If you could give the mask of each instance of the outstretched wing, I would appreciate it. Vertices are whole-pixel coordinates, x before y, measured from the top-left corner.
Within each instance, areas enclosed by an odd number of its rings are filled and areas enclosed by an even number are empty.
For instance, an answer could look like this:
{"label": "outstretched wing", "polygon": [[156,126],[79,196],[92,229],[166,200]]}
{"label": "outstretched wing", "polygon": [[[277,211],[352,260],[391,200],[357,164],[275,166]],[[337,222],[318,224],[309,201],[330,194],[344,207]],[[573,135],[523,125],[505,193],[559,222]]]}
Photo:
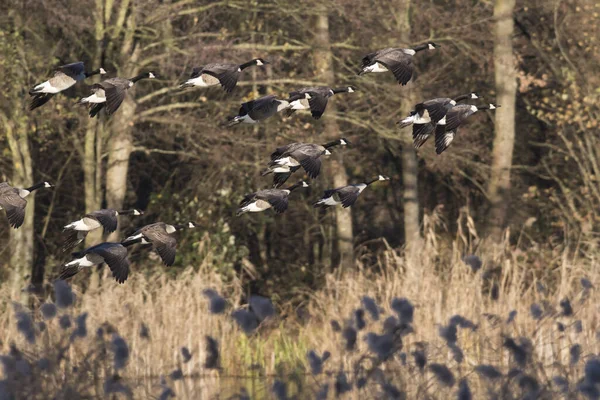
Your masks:
{"label": "outstretched wing", "polygon": [[158,226],[148,229],[142,232],[144,237],[153,244],[164,264],[168,266],[172,266],[175,260],[177,242],[175,238],[167,233],[165,229],[161,226]]}
{"label": "outstretched wing", "polygon": [[271,160],[275,160],[280,158],[283,155],[297,143],[293,143],[284,146],[278,147],[271,155]]}
{"label": "outstretched wing", "polygon": [[192,69],[192,73],[190,75],[190,79],[193,79],[198,77],[201,75],[203,67],[195,67]]}
{"label": "outstretched wing", "polygon": [[326,108],[328,102],[328,98],[319,93],[314,92],[310,92],[309,105],[310,105],[311,113],[314,119],[319,119],[323,114]]}
{"label": "outstretched wing", "polygon": [[246,206],[251,203],[256,199],[256,193],[254,192],[252,193],[246,194],[239,204],[240,207],[242,207]]}
{"label": "outstretched wing", "polygon": [[117,228],[118,222],[116,213],[112,210],[102,209],[104,210],[98,210],[90,213],[84,216],[96,219],[103,226],[104,230],[108,233],[114,232]]}
{"label": "outstretched wing", "polygon": [[461,104],[461,105],[456,106],[449,110],[446,116],[446,124],[445,129],[448,131],[455,130],[473,113],[471,109],[471,105],[465,105]]}
{"label": "outstretched wing", "polygon": [[433,123],[428,123],[424,124],[413,124],[413,144],[416,149],[420,148],[428,139],[435,129]]}
{"label": "outstretched wing", "polygon": [[119,243],[110,243],[110,246],[103,246],[101,245],[91,249],[89,251],[97,254],[102,257],[112,272],[113,277],[120,283],[124,283],[129,274],[130,266],[127,256],[127,249]]}
{"label": "outstretched wing", "polygon": [[405,85],[409,82],[414,71],[414,65],[412,61],[412,56],[405,53],[400,49],[396,49],[395,51],[386,52],[385,54],[376,56],[375,61],[379,62],[387,67],[394,75],[396,79],[400,84]]}
{"label": "outstretched wing", "polygon": [[25,210],[27,202],[26,200],[19,196],[16,190],[12,188],[2,191],[0,198],[0,205],[6,212],[7,217],[10,225],[14,228],[19,228],[23,224],[25,216]]}
{"label": "outstretched wing", "polygon": [[106,98],[106,111],[107,115],[111,115],[118,110],[124,99],[126,91],[122,86],[115,86],[111,85],[105,88]]}
{"label": "outstretched wing", "polygon": [[69,64],[68,64],[58,67],[56,71],[55,76],[59,74],[63,74],[68,76],[74,79],[79,76],[83,74],[84,74],[84,63],[82,62],[77,62]]}
{"label": "outstretched wing", "polygon": [[177,243],[176,239],[172,236],[168,236],[165,242],[158,246],[156,246],[156,249],[163,262],[167,266],[171,266],[174,264],[176,255],[176,247]]}
{"label": "outstretched wing", "polygon": [[237,66],[233,65],[225,64],[211,64],[203,67],[202,73],[204,73],[213,76],[218,79],[221,85],[227,93],[231,93],[237,84],[238,79],[240,74]]}
{"label": "outstretched wing", "polygon": [[374,62],[375,57],[379,54],[389,49],[384,49],[384,50],[373,52],[366,55],[362,58],[362,61],[361,68],[364,68],[370,65]]}
{"label": "outstretched wing", "polygon": [[425,109],[428,111],[431,121],[435,124],[443,118],[448,112],[451,107],[450,103],[452,99],[448,98],[438,98],[432,100],[426,101],[424,104]]}
{"label": "outstretched wing", "polygon": [[269,202],[273,208],[277,213],[282,213],[286,211],[288,207],[288,197],[287,193],[282,190],[276,189],[268,189],[257,193],[257,198]]}
{"label": "outstretched wing", "polygon": [[321,167],[321,162],[320,157],[306,157],[299,160],[301,165],[311,179],[315,179],[319,175]]}
{"label": "outstretched wing", "polygon": [[448,148],[454,139],[455,135],[456,135],[457,129],[449,130],[444,125],[437,125],[435,133],[435,139],[436,153],[439,155]]}
{"label": "outstretched wing", "polygon": [[356,201],[361,191],[356,187],[351,185],[337,189],[336,191],[344,208],[347,208],[353,205]]}

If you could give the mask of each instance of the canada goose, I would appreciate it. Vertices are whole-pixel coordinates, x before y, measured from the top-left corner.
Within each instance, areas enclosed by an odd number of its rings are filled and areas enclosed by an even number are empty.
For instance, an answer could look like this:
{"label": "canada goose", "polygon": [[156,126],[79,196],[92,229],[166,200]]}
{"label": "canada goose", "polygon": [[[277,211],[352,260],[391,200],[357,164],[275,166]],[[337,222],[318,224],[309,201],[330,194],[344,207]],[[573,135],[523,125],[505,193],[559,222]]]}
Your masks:
{"label": "canada goose", "polygon": [[501,106],[489,103],[491,104],[484,106],[479,106],[464,104],[457,105],[448,111],[445,118],[439,121],[435,130],[435,139],[436,153],[440,154],[450,146],[457,132],[458,127],[470,116],[480,110],[493,110]]}
{"label": "canada goose", "polygon": [[266,170],[260,174],[263,176],[274,172],[274,178],[273,182],[275,188],[280,187],[297,170],[302,167],[310,178],[315,179],[319,175],[321,167],[321,162],[320,157],[323,155],[331,155],[330,149],[335,146],[345,146],[351,144],[345,137],[322,145],[307,143],[294,143],[277,148],[271,155],[271,161]]}
{"label": "canada goose", "polygon": [[176,225],[172,225],[161,222],[157,222],[143,227],[122,241],[125,246],[131,241],[141,240],[141,244],[152,244],[166,266],[172,266],[175,262],[177,239],[170,234],[186,228],[195,228],[196,224],[192,222]]}
{"label": "canada goose", "polygon": [[296,91],[290,92],[290,96],[288,100],[289,104],[286,114],[288,116],[292,115],[297,110],[310,110],[314,119],[319,119],[325,111],[329,98],[338,93],[353,93],[357,89],[352,86],[339,88],[319,87],[303,88]]}
{"label": "canada goose", "polygon": [[251,66],[263,66],[270,63],[261,58],[257,58],[240,65],[234,64],[213,63],[200,67],[193,68],[192,74],[188,80],[179,86],[180,89],[191,87],[208,87],[220,84],[227,93],[232,92],[236,85],[242,71]]}
{"label": "canada goose", "polygon": [[387,48],[366,55],[362,60],[361,70],[357,75],[362,75],[366,73],[371,73],[391,71],[394,75],[399,84],[405,85],[409,82],[414,71],[414,67],[412,59],[417,52],[428,49],[432,50],[440,46],[430,42],[415,47],[411,49],[393,48]]}
{"label": "canada goose", "polygon": [[70,64],[64,65],[57,68],[52,78],[42,83],[35,85],[29,92],[32,97],[29,109],[32,110],[41,106],[48,102],[54,95],[67,89],[74,85],[79,81],[83,80],[88,77],[98,74],[106,74],[106,72],[102,67],[90,72],[85,72],[83,62],[76,62]]}
{"label": "canada goose", "polygon": [[449,98],[438,98],[426,101],[415,105],[414,109],[407,118],[398,122],[400,129],[413,125],[413,136],[414,146],[416,149],[420,148],[434,131],[436,124],[446,116],[447,112],[459,102],[468,99],[477,99],[482,98],[476,92],[471,93],[458,96],[453,99]]}
{"label": "canada goose", "polygon": [[41,182],[25,189],[12,187],[6,182],[2,182],[0,185],[0,210],[5,209],[10,226],[17,229],[23,224],[25,216],[25,210],[27,202],[25,199],[30,193],[42,187],[49,188],[53,187],[49,182]]}
{"label": "canada goose", "polygon": [[106,106],[106,114],[111,115],[118,110],[125,97],[126,91],[134,85],[138,81],[142,79],[155,79],[157,75],[152,72],[144,72],[130,79],[121,78],[117,77],[108,79],[92,86],[92,95],[81,99],[77,104],[88,104],[90,108],[89,114],[92,119],[94,117]]}
{"label": "canada goose", "polygon": [[371,184],[378,181],[387,181],[391,178],[381,175],[377,175],[379,176],[367,182],[358,184],[353,184],[342,187],[336,189],[326,190],[321,198],[312,205],[316,208],[320,207],[324,208],[340,204],[345,208],[352,206],[356,201],[358,197],[362,192],[365,189]]}
{"label": "canada goose", "polygon": [[277,99],[275,95],[268,95],[242,104],[239,110],[238,115],[230,119],[228,126],[232,126],[241,123],[249,123],[253,124],[268,118],[285,109],[290,105],[286,100]]}
{"label": "canada goose", "polygon": [[299,187],[308,187],[309,185],[304,181],[300,181],[286,189],[264,189],[253,193],[247,194],[241,202],[237,211],[236,215],[239,216],[247,212],[261,212],[273,207],[277,213],[282,213],[286,211],[288,207],[288,197],[292,191]]}
{"label": "canada goose", "polygon": [[[108,264],[113,276],[118,283],[123,283],[128,279],[130,265],[127,256],[128,252],[126,247],[135,243],[135,241],[131,241],[125,244],[110,242],[105,242],[88,248],[80,252],[73,253],[74,260],[65,264],[62,269],[59,279],[65,280],[74,276],[84,268],[87,268],[104,263]],[[139,238],[137,242],[142,241]]]}
{"label": "canada goose", "polygon": [[90,231],[103,227],[105,233],[109,233],[113,232],[117,229],[118,223],[117,216],[122,215],[134,215],[136,216],[143,215],[143,212],[136,209],[119,211],[111,209],[101,209],[87,214],[82,218],[64,226],[63,231],[66,235],[62,250],[66,251],[71,248],[82,242]]}

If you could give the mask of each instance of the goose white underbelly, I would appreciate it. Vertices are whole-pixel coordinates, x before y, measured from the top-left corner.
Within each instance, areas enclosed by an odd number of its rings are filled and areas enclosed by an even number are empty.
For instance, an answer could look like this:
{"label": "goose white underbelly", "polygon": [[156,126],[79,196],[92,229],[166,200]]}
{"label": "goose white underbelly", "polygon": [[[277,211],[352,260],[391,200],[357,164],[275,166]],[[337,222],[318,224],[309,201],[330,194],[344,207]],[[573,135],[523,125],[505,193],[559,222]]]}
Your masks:
{"label": "goose white underbelly", "polygon": [[261,212],[271,207],[270,203],[263,201],[258,200],[252,203],[251,203],[246,206],[244,206],[241,210],[245,212]]}
{"label": "goose white underbelly", "polygon": [[98,228],[102,225],[97,221],[95,220],[90,218],[86,218],[85,221],[82,219],[73,222],[65,226],[64,229],[73,229],[79,231],[90,231]]}
{"label": "goose white underbelly", "polygon": [[277,160],[275,160],[275,163],[281,166],[285,166],[292,167],[300,166],[300,164],[297,160],[293,158],[288,156],[288,157],[281,158]]}
{"label": "goose white underbelly", "polygon": [[337,201],[332,197],[325,198],[320,200],[318,203],[330,206],[335,206],[342,203],[339,201]]}
{"label": "goose white underbelly", "polygon": [[290,108],[294,110],[306,110],[310,108],[308,101],[309,100],[304,99],[301,99],[297,100],[290,102]]}
{"label": "goose white underbelly", "polygon": [[66,264],[66,266],[73,266],[75,265],[80,267],[81,268],[90,267],[101,263],[105,261],[103,258],[97,255],[93,254],[88,254],[84,256],[84,257],[76,259]]}
{"label": "goose white underbelly", "polygon": [[62,90],[53,86],[52,85],[49,81],[46,81],[34,87],[33,91],[37,93],[51,93],[53,94],[58,93]]}
{"label": "goose white underbelly", "polygon": [[219,80],[211,75],[203,74],[195,78],[190,79],[185,83],[187,84],[191,84],[195,86],[202,87],[207,87],[214,86],[219,84]]}
{"label": "goose white underbelly", "polygon": [[254,124],[258,122],[254,120],[248,115],[245,115],[243,116],[237,116],[235,117],[235,121],[242,123],[245,123]]}
{"label": "goose white underbelly", "polygon": [[364,68],[363,71],[366,72],[374,73],[387,72],[388,70],[389,69],[382,64],[378,62],[375,62],[375,63],[371,65]]}
{"label": "goose white underbelly", "polygon": [[106,97],[100,96],[99,97],[97,93],[95,93],[91,95],[82,99],[81,102],[84,103],[94,103],[96,104],[101,103],[105,103],[106,101]]}

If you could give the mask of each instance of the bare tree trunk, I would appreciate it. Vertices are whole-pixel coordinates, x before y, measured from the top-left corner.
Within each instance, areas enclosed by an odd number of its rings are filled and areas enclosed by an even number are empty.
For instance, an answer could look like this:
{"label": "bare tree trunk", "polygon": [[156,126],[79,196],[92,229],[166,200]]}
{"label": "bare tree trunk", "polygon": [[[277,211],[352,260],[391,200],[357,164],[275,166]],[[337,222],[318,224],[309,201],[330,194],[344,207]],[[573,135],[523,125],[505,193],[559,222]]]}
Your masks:
{"label": "bare tree trunk", "polygon": [[[97,136],[98,122],[94,119],[89,119],[84,141],[84,157],[83,161],[84,183],[85,209],[86,213],[96,210],[100,208],[99,195],[97,192],[96,177],[97,179],[96,146],[96,140],[101,140]],[[102,234],[102,230],[96,230],[89,233],[85,242],[86,247],[90,246],[100,240]]]}
{"label": "bare tree trunk", "polygon": [[[333,56],[330,46],[329,24],[327,10],[323,6],[316,18],[316,25],[314,59],[317,78],[333,86],[335,78],[333,62]],[[354,263],[353,248],[353,231],[351,209],[349,208],[335,207],[337,242],[337,249],[339,253],[339,265],[348,267]],[[343,163],[342,152],[336,152],[329,161],[327,170],[334,187],[344,186],[348,184],[348,177]],[[330,139],[340,137],[340,132],[337,123],[334,118],[328,118],[326,113],[324,122],[325,126],[325,136]],[[328,114],[332,116],[335,112],[334,102],[328,103]],[[332,266],[336,266],[337,262],[335,255],[332,255]]]}
{"label": "bare tree trunk", "polygon": [[[27,197],[27,206],[24,223],[19,229],[11,229],[10,234],[11,252],[10,265],[13,277],[13,283],[17,286],[22,288],[24,281],[24,277],[29,274],[33,265],[34,253],[34,239],[35,191]],[[16,187],[27,187],[33,184],[33,174],[32,163],[27,134],[27,127],[23,116],[18,114],[12,116],[12,120],[18,122],[14,123],[2,115],[2,120],[11,152],[13,173],[11,184]]]}
{"label": "bare tree trunk", "polygon": [[[128,173],[129,161],[133,148],[132,127],[132,123],[135,112],[136,105],[131,96],[130,92],[123,102],[117,113],[114,115],[111,128],[113,132],[109,139],[108,152],[109,152],[106,176],[106,198],[108,207],[117,210],[122,209],[126,193]],[[119,229],[110,235],[108,240],[115,240],[120,236]]]}
{"label": "bare tree trunk", "polygon": [[[420,238],[419,200],[418,193],[418,160],[412,142],[412,130],[407,128],[400,131],[402,147],[402,151],[401,155],[402,165],[404,234],[406,247],[408,253],[415,249],[419,249]],[[398,29],[401,33],[400,38],[403,43],[407,45],[411,42],[410,13],[411,0],[400,0],[398,7]],[[416,102],[417,104],[417,92],[412,82],[406,87],[401,89],[405,91],[406,96],[401,105],[402,116],[407,116]]]}
{"label": "bare tree trunk", "polygon": [[[84,155],[83,166],[84,178],[85,212],[91,212],[101,208],[102,194],[101,190],[102,168],[101,160],[102,138],[102,123],[99,119],[89,119],[84,140]],[[96,44],[94,59],[96,66],[100,67],[102,63],[104,31],[104,3],[100,0],[96,0],[95,4],[96,8],[94,13],[95,25],[94,36]],[[85,246],[88,247],[101,241],[102,235],[102,230],[94,230],[88,234],[85,240]]]}
{"label": "bare tree trunk", "polygon": [[495,0],[494,15],[496,20],[495,33],[494,56],[496,95],[496,100],[502,107],[497,109],[495,117],[495,135],[493,145],[491,176],[488,189],[488,193],[491,203],[490,218],[491,232],[492,239],[499,243],[506,221],[506,216],[509,203],[510,179],[515,133],[515,114],[516,92],[517,87],[512,44],[513,28],[513,10],[515,6],[515,0]]}
{"label": "bare tree trunk", "polygon": [[[111,129],[112,133],[108,139],[108,163],[106,175],[106,197],[108,208],[122,209],[127,189],[127,184],[129,161],[133,148],[133,139],[132,135],[133,123],[136,107],[134,96],[135,88],[130,88],[119,109],[112,118]],[[120,75],[129,78],[134,76],[138,71],[134,66],[138,62],[140,51],[139,47],[135,48],[134,37],[136,27],[137,7],[127,16],[129,1],[123,1],[118,14],[119,22],[115,25],[113,35],[116,35],[125,24],[124,38],[120,50],[121,67],[119,71]],[[120,237],[120,229],[118,229],[109,235],[108,240],[113,241]]]}

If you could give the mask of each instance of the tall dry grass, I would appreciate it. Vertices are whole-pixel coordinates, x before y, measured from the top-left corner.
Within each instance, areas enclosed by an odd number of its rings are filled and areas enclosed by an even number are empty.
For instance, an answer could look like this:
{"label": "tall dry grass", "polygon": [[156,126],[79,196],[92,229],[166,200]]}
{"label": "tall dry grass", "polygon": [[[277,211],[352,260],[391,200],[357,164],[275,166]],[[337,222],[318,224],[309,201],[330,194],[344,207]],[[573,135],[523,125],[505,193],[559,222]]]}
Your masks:
{"label": "tall dry grass", "polygon": [[[253,335],[245,335],[228,316],[231,311],[245,305],[242,285],[237,280],[226,284],[206,265],[197,270],[189,269],[171,279],[134,273],[124,285],[118,285],[106,275],[97,289],[81,293],[77,286],[73,287],[76,298],[73,308],[66,311],[74,316],[88,312],[89,338],[76,341],[68,350],[69,366],[89,356],[89,349],[96,341],[93,332],[102,325],[104,332],[116,332],[127,341],[130,354],[126,368],[118,371],[119,378],[131,388],[136,399],[158,396],[168,385],[179,398],[202,399],[227,398],[245,388],[252,398],[273,398],[271,388],[275,379],[287,382],[288,394],[303,398],[315,398],[320,384],[330,382],[329,398],[334,398],[334,378],[339,371],[345,371],[350,382],[356,383],[355,371],[377,371],[405,392],[409,398],[455,399],[458,383],[448,387],[436,381],[430,371],[419,372],[410,353],[425,346],[429,363],[447,364],[457,380],[466,377],[476,398],[497,389],[500,394],[503,385],[483,378],[473,370],[478,365],[490,363],[506,375],[515,365],[513,354],[503,345],[506,338],[527,338],[532,342],[531,362],[520,370],[536,379],[544,389],[539,398],[561,398],[551,382],[554,376],[567,377],[573,391],[564,398],[577,398],[576,387],[586,362],[599,353],[600,305],[596,289],[583,289],[580,280],[585,277],[596,286],[600,284],[599,254],[574,255],[565,248],[552,256],[533,248],[533,254],[520,251],[479,252],[484,266],[477,272],[461,260],[476,233],[460,233],[450,246],[443,245],[431,227],[421,249],[410,256],[392,248],[380,254],[379,268],[359,267],[355,273],[340,277],[328,275],[321,290],[305,294],[306,301],[299,306],[294,302],[276,304],[278,316],[262,324]],[[385,316],[397,314],[389,307],[396,296],[406,298],[415,306],[413,332],[402,338],[402,348],[384,364],[364,357],[371,353],[364,335],[368,332],[381,333]],[[11,344],[34,357],[61,337],[57,317],[47,322],[47,329],[39,334],[35,344],[28,343],[18,329],[14,310],[10,305],[15,294],[6,284],[0,288],[2,336],[2,353],[9,353]],[[374,298],[382,308],[383,316],[376,322],[366,313],[367,327],[359,332],[355,350],[346,351],[344,338],[332,328],[331,320],[336,320],[342,327],[353,325],[352,318],[364,295]],[[458,345],[465,355],[459,363],[439,331],[456,314],[476,323],[477,329],[458,329]],[[332,376],[312,377],[306,355],[309,350],[332,352],[323,369]],[[209,314],[207,298],[201,292],[210,287],[226,296],[230,308],[222,315]],[[382,378],[377,378],[364,389],[356,389],[345,395],[351,399],[384,398]],[[205,369],[206,335],[216,338],[220,346],[220,369]],[[114,373],[109,369],[88,372],[88,379],[104,379]],[[577,343],[582,347],[581,359],[573,364],[569,350]],[[563,316],[560,302],[569,298],[575,315]],[[191,362],[183,363],[181,353],[183,345],[192,352]],[[545,313],[541,319],[535,319],[530,311],[534,303]],[[89,390],[91,396],[104,397],[101,385]],[[172,380],[168,375],[180,368],[185,378]],[[149,329],[149,339],[139,335],[142,324]],[[61,376],[70,373],[67,366],[61,365]],[[510,313],[517,311],[513,322],[507,323]],[[111,352],[101,356],[110,364]],[[34,318],[40,320],[39,310],[34,310]],[[425,221],[434,225],[440,221]]]}

